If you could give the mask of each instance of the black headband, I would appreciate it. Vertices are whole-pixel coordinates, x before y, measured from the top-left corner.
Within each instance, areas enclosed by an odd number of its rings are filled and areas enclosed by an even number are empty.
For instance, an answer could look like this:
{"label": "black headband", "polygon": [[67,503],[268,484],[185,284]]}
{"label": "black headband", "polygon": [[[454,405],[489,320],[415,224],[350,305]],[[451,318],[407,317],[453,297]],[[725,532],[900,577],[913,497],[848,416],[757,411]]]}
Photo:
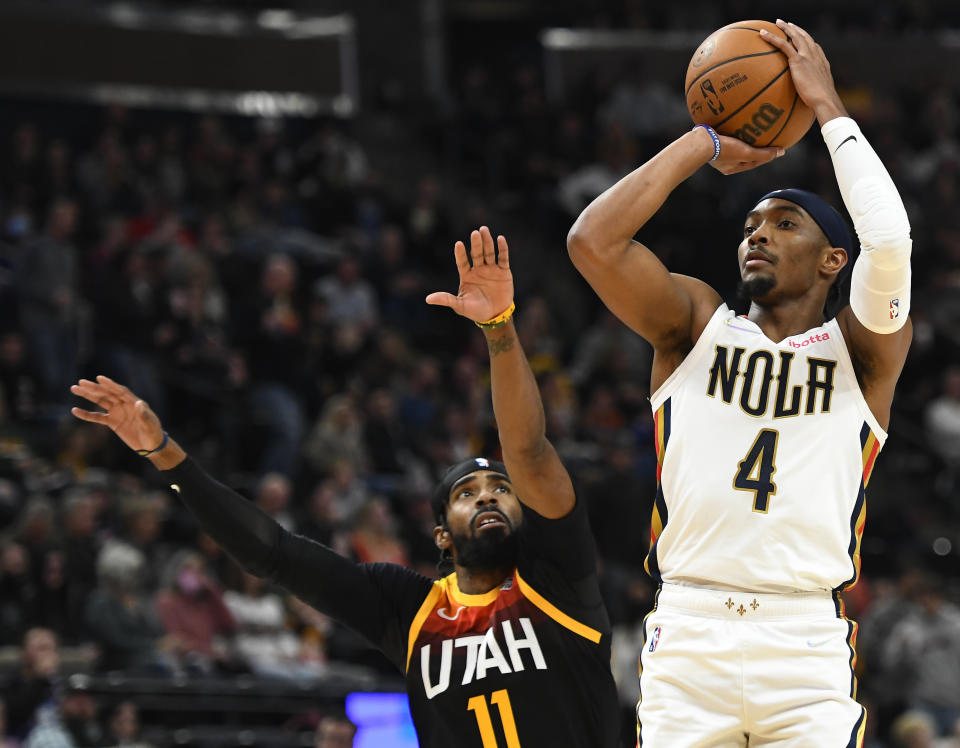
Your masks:
{"label": "black headband", "polygon": [[817,195],[811,192],[795,188],[774,190],[764,195],[756,204],[771,198],[786,200],[802,207],[819,226],[832,246],[842,248],[847,252],[848,260],[847,264],[841,272],[841,279],[848,273],[852,267],[856,248],[846,222],[840,213],[832,206]]}
{"label": "black headband", "polygon": [[505,465],[501,462],[490,460],[480,457],[466,459],[450,467],[434,490],[431,499],[431,504],[436,522],[441,525],[448,504],[450,490],[457,481],[471,473],[483,470],[500,474],[509,480]]}

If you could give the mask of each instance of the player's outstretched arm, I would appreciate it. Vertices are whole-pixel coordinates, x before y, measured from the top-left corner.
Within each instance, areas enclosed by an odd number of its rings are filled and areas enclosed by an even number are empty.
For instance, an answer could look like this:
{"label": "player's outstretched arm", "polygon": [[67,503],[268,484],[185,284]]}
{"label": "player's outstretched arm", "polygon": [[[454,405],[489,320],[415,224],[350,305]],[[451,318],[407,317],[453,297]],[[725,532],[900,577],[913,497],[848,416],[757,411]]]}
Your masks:
{"label": "player's outstretched arm", "polygon": [[505,464],[519,499],[542,516],[553,519],[567,515],[575,507],[575,495],[569,475],[545,434],[545,417],[539,389],[517,335],[512,317],[513,303],[513,281],[509,263],[509,249],[505,237],[498,236],[495,250],[493,238],[487,226],[471,232],[469,259],[464,242],[456,242],[454,253],[460,280],[458,295],[440,292],[427,295],[427,303],[449,307],[462,316],[482,325],[492,320],[502,319],[482,328],[486,337],[491,360],[491,383],[493,404]]}
{"label": "player's outstretched arm", "polygon": [[795,24],[779,20],[778,24],[789,37],[789,41],[764,32],[763,37],[786,54],[798,94],[814,110],[831,157],[842,198],[852,219],[861,247],[851,278],[850,303],[838,316],[868,401],[881,423],[886,425],[894,387],[906,358],[912,335],[908,315],[910,303],[910,261],[912,246],[908,216],[898,192],[886,169],[853,119],[849,117],[836,90],[825,53],[806,31]]}
{"label": "player's outstretched arm", "polygon": [[254,504],[206,474],[163,429],[159,419],[149,406],[126,387],[105,376],[98,376],[95,381],[83,379],[71,387],[72,393],[97,405],[101,412],[74,407],[71,412],[81,420],[107,426],[129,447],[142,454],[154,464],[177,489],[181,499],[198,521],[200,527],[250,573],[272,580],[322,612],[349,625],[379,645],[383,643],[384,629],[393,621],[410,622],[425,593],[409,595],[415,605],[410,611],[401,611],[389,603],[391,599],[401,600],[408,587],[429,587],[429,582],[398,566],[396,574],[386,570],[378,576],[321,544],[287,531]]}
{"label": "player's outstretched arm", "polygon": [[[720,296],[702,282],[672,275],[650,250],[633,240],[634,236],[659,209],[673,190],[715,156],[715,145],[710,133],[704,127],[697,127],[669,145],[644,164],[596,198],[580,215],[569,232],[567,246],[573,263],[613,313],[660,351],[687,348],[702,327],[720,302]],[[720,154],[711,164],[723,173],[734,173],[756,167],[782,154],[778,148],[754,148],[734,138],[720,136]]]}

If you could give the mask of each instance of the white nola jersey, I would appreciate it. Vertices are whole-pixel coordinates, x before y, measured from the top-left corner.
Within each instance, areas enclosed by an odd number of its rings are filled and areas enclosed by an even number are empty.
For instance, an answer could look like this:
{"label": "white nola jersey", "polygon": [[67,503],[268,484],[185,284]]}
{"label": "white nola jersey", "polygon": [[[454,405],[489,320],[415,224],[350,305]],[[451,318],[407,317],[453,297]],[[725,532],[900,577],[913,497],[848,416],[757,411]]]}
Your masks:
{"label": "white nola jersey", "polygon": [[651,398],[655,419],[659,486],[653,512],[647,570],[656,581],[758,592],[833,590],[853,585],[859,576],[861,539],[865,516],[864,491],[876,457],[886,437],[862,396],[840,329],[835,320],[777,343],[766,337],[759,326],[721,305],[684,361]]}

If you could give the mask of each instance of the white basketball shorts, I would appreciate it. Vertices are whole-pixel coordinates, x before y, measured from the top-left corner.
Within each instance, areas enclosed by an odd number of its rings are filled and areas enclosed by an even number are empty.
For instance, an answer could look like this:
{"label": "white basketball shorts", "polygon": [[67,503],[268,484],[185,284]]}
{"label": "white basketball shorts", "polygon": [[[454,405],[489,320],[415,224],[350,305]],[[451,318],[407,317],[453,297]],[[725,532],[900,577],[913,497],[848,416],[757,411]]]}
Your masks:
{"label": "white basketball shorts", "polygon": [[861,748],[867,713],[855,700],[856,682],[854,677],[856,624],[843,618],[840,606],[829,593],[793,594],[754,594],[663,584],[657,595],[655,607],[645,620],[645,641],[640,657],[640,700],[637,707],[639,744],[646,748],[737,748],[767,746],[771,748]]}

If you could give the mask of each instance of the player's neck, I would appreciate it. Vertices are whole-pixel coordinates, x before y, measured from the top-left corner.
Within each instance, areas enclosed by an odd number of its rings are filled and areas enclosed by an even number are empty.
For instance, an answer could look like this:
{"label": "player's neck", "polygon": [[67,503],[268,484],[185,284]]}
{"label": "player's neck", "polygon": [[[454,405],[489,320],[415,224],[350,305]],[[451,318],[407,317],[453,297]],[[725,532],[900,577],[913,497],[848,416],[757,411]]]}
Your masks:
{"label": "player's neck", "polygon": [[501,585],[514,572],[514,567],[508,567],[494,570],[473,568],[455,565],[457,580],[457,585],[460,591],[466,594],[483,594]]}
{"label": "player's neck", "polygon": [[773,303],[752,301],[747,317],[751,321],[758,325],[767,337],[776,342],[822,325],[824,321],[824,300],[807,296],[795,299],[779,300]]}

